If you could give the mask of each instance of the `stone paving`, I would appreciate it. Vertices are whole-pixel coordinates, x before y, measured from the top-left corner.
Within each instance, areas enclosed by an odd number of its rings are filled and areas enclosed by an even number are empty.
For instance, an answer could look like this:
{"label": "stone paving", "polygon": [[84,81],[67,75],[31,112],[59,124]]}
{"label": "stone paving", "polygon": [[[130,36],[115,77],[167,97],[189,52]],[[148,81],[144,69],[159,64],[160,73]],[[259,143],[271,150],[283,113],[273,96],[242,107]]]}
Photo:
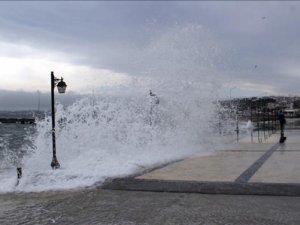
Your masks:
{"label": "stone paving", "polygon": [[105,184],[103,188],[114,189],[139,190],[152,191],[191,192],[229,194],[252,194],[300,196],[300,130],[286,130],[287,142],[279,145],[280,134],[276,133],[266,137],[262,136],[261,139],[248,137],[238,140],[240,141],[229,148],[220,149],[215,155],[204,156],[194,156],[178,162],[176,162],[136,177],[119,178]]}

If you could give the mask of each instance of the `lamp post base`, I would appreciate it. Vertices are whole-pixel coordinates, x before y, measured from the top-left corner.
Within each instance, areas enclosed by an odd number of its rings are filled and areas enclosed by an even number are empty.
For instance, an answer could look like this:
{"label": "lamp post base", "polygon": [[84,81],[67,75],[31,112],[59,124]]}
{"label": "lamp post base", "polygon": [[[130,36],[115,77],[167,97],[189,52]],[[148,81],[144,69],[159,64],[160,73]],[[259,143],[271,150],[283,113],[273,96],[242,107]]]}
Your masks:
{"label": "lamp post base", "polygon": [[51,164],[52,169],[59,169],[60,167],[60,165],[56,157],[53,157]]}

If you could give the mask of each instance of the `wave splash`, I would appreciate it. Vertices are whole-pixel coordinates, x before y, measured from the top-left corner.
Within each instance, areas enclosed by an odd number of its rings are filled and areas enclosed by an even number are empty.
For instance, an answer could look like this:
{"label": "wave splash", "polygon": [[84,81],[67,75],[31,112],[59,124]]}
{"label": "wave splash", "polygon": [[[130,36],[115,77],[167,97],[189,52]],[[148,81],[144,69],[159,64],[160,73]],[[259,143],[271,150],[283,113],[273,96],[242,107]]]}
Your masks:
{"label": "wave splash", "polygon": [[141,170],[184,157],[195,152],[202,153],[207,153],[207,147],[213,145],[214,140],[209,138],[215,131],[214,123],[216,116],[214,112],[216,106],[209,93],[203,90],[201,94],[196,96],[194,92],[199,92],[192,83],[185,82],[179,86],[187,91],[179,90],[168,93],[158,89],[156,93],[159,99],[159,104],[155,104],[147,92],[137,96],[132,95],[114,96],[92,96],[83,98],[65,109],[62,105],[57,105],[56,117],[57,121],[56,135],[57,143],[57,156],[62,168],[58,170],[51,170],[50,165],[52,154],[51,123],[50,117],[38,122],[36,135],[33,140],[35,148],[30,150],[31,154],[24,159],[24,175],[18,189],[34,191],[53,189],[61,189],[92,185],[97,182],[104,181],[107,177],[124,176]]}
{"label": "wave splash", "polygon": [[[62,168],[53,171],[50,166],[52,158],[51,117],[37,122],[37,133],[31,137],[34,147],[26,149],[27,154],[23,161],[23,177],[15,189],[15,179],[6,177],[0,191],[41,191],[59,189],[67,189],[88,186],[103,182],[106,178],[132,174],[142,170],[185,157],[194,153],[207,154],[215,149],[217,135],[218,114],[219,106],[217,102],[221,81],[217,78],[213,64],[217,57],[219,63],[222,57],[218,48],[202,26],[190,26],[182,27],[175,26],[159,36],[145,49],[146,54],[135,61],[146,68],[142,78],[132,78],[132,82],[125,84],[120,88],[116,88],[106,93],[100,92],[91,96],[82,98],[70,106],[65,108],[61,105],[56,105],[56,123],[57,157]],[[150,88],[159,98],[159,104],[155,104],[149,93]]]}

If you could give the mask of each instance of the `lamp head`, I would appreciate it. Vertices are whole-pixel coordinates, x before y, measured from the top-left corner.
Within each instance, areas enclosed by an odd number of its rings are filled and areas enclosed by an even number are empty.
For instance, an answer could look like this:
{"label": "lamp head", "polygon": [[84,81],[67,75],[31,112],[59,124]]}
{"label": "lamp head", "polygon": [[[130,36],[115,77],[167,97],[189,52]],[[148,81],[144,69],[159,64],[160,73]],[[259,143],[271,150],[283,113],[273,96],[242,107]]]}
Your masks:
{"label": "lamp head", "polygon": [[60,93],[65,93],[67,85],[66,84],[63,80],[63,78],[60,78],[62,79],[58,82],[57,86],[59,94]]}

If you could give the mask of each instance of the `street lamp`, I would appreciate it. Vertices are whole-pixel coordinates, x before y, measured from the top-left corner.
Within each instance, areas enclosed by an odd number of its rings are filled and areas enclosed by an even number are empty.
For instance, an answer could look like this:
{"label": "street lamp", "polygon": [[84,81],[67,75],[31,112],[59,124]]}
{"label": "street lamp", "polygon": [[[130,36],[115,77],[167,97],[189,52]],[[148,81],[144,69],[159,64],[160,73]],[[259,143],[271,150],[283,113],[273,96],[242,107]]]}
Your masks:
{"label": "street lamp", "polygon": [[52,123],[52,140],[53,152],[53,156],[51,164],[52,169],[56,169],[60,168],[60,165],[57,159],[56,154],[56,148],[55,129],[55,107],[54,90],[57,85],[58,92],[61,93],[65,93],[65,91],[67,86],[62,77],[59,79],[54,76],[54,72],[52,70],[51,75],[51,105]]}
{"label": "street lamp", "polygon": [[231,88],[230,89],[230,113],[232,117],[233,104],[232,100],[232,96],[231,93],[232,95],[232,90],[238,88],[235,86]]}

